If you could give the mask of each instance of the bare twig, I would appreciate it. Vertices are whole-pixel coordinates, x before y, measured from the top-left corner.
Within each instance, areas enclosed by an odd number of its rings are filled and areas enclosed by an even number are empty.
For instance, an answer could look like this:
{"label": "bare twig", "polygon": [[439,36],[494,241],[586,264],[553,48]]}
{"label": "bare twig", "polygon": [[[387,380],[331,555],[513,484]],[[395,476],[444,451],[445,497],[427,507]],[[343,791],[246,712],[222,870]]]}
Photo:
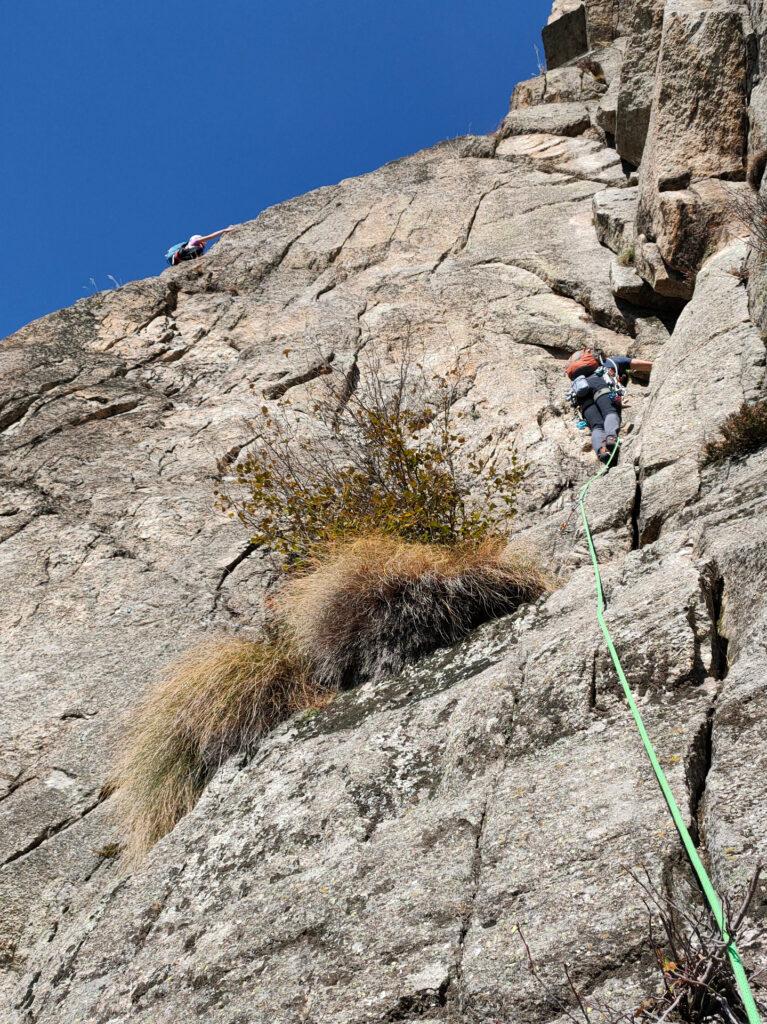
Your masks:
{"label": "bare twig", "polygon": [[571,976],[569,966],[565,963],[563,966],[568,985],[579,1008],[587,1024],[590,1020],[588,1010]]}
{"label": "bare twig", "polygon": [[[645,868],[644,878],[627,868],[627,872],[638,887],[641,899],[648,911],[648,949],[653,951],[661,974],[663,993],[645,1000],[632,1012],[589,998],[587,1005],[583,992],[576,984],[569,964],[562,964],[563,976],[580,1014],[577,1018],[558,1000],[560,1007],[569,1020],[594,1020],[593,1013],[598,1010],[605,1024],[638,1024],[664,1024],[673,1020],[687,1024],[743,1024],[745,1016],[728,957],[728,942],[724,941],[718,924],[703,903],[697,908],[682,904],[659,890]],[[722,903],[726,932],[732,942],[736,941],[758,890],[762,867],[760,863],[756,868],[737,912],[733,914],[731,900],[723,898]],[[551,997],[550,990],[541,977],[528,945],[518,925],[532,975]],[[661,925],[664,938],[659,945],[655,932],[656,921]],[[754,942],[761,929],[748,937]]]}
{"label": "bare twig", "polygon": [[763,865],[759,862],[755,869],[746,894],[739,910],[732,921],[731,927],[733,934],[738,932],[744,920],[750,906],[754,899],[756,894],[761,873],[763,869]]}

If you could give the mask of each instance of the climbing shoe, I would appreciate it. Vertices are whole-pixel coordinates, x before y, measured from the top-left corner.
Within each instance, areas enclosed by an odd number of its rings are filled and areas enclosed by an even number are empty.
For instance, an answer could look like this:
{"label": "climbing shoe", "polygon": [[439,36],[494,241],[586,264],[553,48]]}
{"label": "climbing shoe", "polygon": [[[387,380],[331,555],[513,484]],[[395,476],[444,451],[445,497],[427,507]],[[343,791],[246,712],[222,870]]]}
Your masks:
{"label": "climbing shoe", "polygon": [[615,435],[611,435],[605,438],[604,447],[611,453],[618,443],[618,439]]}
{"label": "climbing shoe", "polygon": [[606,464],[610,461],[611,453],[604,444],[597,453],[597,457],[600,462]]}

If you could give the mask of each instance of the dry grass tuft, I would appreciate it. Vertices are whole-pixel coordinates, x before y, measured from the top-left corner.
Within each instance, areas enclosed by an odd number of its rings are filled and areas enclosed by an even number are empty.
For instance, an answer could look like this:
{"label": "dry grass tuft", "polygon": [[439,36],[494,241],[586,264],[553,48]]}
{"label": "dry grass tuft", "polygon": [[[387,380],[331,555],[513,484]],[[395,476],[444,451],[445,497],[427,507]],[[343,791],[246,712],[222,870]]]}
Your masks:
{"label": "dry grass tuft", "polygon": [[232,639],[225,639],[194,649],[175,665],[134,712],[115,775],[117,814],[127,840],[125,850],[126,859],[135,862],[193,808],[214,772],[228,756],[251,745],[256,739],[298,710],[320,706],[328,696],[311,682],[303,665],[281,645]]}
{"label": "dry grass tuft", "polygon": [[704,448],[704,460],[706,464],[740,456],[756,451],[767,444],[767,399],[751,403],[743,403],[739,410],[727,417],[719,428],[719,438],[708,442]]}
{"label": "dry grass tuft", "polygon": [[748,244],[751,250],[762,262],[767,255],[767,197],[760,192],[756,181],[761,179],[764,169],[763,165],[759,163],[753,173],[750,167],[748,177],[754,188],[753,190],[739,191],[732,187],[728,188],[729,194],[729,205],[732,216],[736,219],[745,227],[749,234]]}
{"label": "dry grass tuft", "polygon": [[634,243],[623,247],[617,257],[618,263],[622,266],[633,266],[635,263],[635,248]]}
{"label": "dry grass tuft", "polygon": [[228,638],[196,648],[175,664],[135,711],[111,785],[127,861],[135,863],[194,806],[221,762],[234,753],[250,749],[256,740],[297,711],[323,707],[338,689],[394,672],[433,649],[459,641],[480,623],[507,613],[553,588],[554,579],[542,570],[532,554],[508,547],[501,537],[449,546],[409,542],[380,533],[350,541],[329,544],[300,575],[290,576],[269,604],[274,620],[274,640],[252,642]]}
{"label": "dry grass tuft", "polygon": [[351,542],[333,545],[312,563],[307,573],[287,580],[273,601],[286,635],[300,657],[310,664],[313,677],[323,688],[342,688],[399,671],[405,664],[434,649],[461,640],[480,623],[512,611],[521,604],[553,588],[553,581],[529,552],[507,548],[505,540],[497,538],[451,546],[405,542],[390,536],[375,534]]}

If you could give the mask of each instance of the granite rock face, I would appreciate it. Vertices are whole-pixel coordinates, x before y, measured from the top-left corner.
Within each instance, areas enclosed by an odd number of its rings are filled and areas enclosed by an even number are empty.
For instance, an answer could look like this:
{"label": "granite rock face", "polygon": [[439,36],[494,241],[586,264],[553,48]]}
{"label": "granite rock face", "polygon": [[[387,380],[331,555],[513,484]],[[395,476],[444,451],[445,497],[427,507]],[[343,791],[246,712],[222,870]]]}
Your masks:
{"label": "granite rock face", "polygon": [[[3,720],[0,807],[2,1018],[15,1024],[336,1022],[552,1020],[551,1000],[530,975],[518,925],[554,991],[566,996],[563,960],[573,965],[578,986],[628,1012],[657,987],[639,891],[621,867],[645,865],[659,888],[688,893],[689,874],[599,637],[586,549],[571,513],[576,492],[596,466],[565,402],[564,360],[584,344],[656,360],[650,384],[630,386],[620,461],[591,491],[589,512],[604,570],[610,627],[668,775],[717,887],[742,887],[767,845],[767,646],[767,450],[714,467],[704,465],[702,445],[742,402],[765,396],[765,344],[743,274],[765,272],[721,196],[742,173],[745,153],[767,130],[748,91],[759,88],[762,10],[720,0],[587,4],[588,58],[521,85],[499,135],[458,139],[272,208],[223,239],[204,259],[87,299],[28,326],[0,345],[0,552]],[[563,579],[557,592],[385,681],[346,692],[321,713],[290,720],[268,737],[251,758],[228,761],[193,812],[130,874],[114,856],[115,830],[106,783],[124,715],[166,663],[193,642],[222,631],[257,637],[273,569],[260,550],[212,505],[217,473],[247,453],[253,409],[287,403],[311,430],[314,382],[328,362],[350,369],[407,336],[417,338],[430,369],[448,369],[460,352],[471,378],[459,405],[472,450],[504,462],[512,439],[530,467],[515,529]],[[619,84],[614,132],[605,133],[600,79]],[[767,950],[758,944],[742,951],[748,966],[764,966]],[[557,1],[551,25],[577,15],[577,5]],[[764,921],[766,895],[759,893],[753,922]]]}

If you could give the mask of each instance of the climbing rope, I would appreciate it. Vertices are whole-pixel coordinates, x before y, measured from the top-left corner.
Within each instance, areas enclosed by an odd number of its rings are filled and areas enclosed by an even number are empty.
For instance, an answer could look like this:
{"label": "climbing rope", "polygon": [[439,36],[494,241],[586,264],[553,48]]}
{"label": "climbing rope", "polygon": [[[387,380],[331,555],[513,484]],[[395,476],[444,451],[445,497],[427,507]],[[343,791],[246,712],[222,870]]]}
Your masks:
{"label": "climbing rope", "polygon": [[604,616],[605,604],[601,575],[597,556],[585,508],[585,501],[592,484],[607,472],[618,449],[616,444],[607,463],[581,487],[578,497],[578,506],[593,567],[597,604],[597,619],[615,669],[649,760],[692,867],[697,877],[725,946],[749,1024],[761,1024],[761,1019],[738,951],[728,932],[721,902],[696,849],[644,724],[642,717],[623,669]]}

